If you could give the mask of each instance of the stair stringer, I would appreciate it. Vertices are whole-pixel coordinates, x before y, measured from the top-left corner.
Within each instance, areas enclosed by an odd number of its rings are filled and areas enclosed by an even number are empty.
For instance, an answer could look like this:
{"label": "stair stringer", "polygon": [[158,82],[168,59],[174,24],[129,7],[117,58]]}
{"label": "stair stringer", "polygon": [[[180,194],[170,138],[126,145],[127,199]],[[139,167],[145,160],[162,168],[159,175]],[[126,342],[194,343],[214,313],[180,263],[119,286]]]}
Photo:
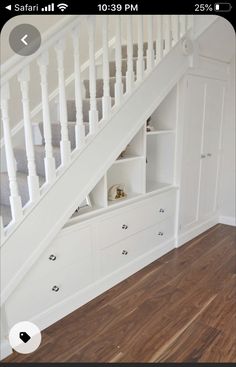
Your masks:
{"label": "stair stringer", "polygon": [[1,281],[1,305],[5,302],[39,257],[68,220],[83,199],[89,193],[110,167],[120,153],[134,136],[143,124],[188,69],[190,60],[182,51],[182,42],[180,41],[144,79],[129,96],[124,97],[124,102],[114,113],[109,121],[99,132],[86,148],[72,160],[70,165],[57,180],[15,230],[10,235],[2,247],[1,262],[1,270],[2,274]]}

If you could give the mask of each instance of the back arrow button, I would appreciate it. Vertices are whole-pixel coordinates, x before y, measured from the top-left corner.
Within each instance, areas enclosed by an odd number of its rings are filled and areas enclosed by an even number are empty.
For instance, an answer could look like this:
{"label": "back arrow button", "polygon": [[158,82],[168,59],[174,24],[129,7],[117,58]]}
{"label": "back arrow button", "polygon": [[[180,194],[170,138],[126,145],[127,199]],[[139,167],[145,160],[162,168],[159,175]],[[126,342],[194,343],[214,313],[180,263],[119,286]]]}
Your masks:
{"label": "back arrow button", "polygon": [[28,43],[26,41],[26,39],[28,36],[26,33],[21,39],[22,43],[24,43],[27,47]]}

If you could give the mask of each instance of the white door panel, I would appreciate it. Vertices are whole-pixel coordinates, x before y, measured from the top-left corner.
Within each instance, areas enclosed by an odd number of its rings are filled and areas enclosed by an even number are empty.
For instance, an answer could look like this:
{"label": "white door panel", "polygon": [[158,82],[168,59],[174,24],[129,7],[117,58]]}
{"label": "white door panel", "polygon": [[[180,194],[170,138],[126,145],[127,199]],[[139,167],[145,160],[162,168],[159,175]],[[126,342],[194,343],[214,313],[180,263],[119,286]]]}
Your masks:
{"label": "white door panel", "polygon": [[185,107],[184,128],[182,166],[181,184],[180,195],[180,221],[182,229],[197,221],[198,200],[199,186],[200,163],[202,132],[204,110],[204,106],[205,84],[203,79],[192,76],[188,77],[185,100]]}

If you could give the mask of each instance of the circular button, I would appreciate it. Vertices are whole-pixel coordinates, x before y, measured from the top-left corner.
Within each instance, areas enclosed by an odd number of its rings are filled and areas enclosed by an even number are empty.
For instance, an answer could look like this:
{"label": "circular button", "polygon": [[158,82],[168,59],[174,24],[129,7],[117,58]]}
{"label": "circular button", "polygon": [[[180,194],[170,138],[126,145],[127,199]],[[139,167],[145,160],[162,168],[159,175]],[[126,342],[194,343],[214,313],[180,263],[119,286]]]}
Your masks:
{"label": "circular button", "polygon": [[14,325],[11,329],[9,335],[9,341],[11,346],[15,351],[19,353],[26,354],[34,352],[39,346],[41,342],[41,333],[39,328],[34,324],[28,321],[23,321]]}
{"label": "circular button", "polygon": [[36,52],[39,48],[41,44],[41,35],[37,28],[30,24],[21,24],[12,29],[9,36],[9,40],[10,46],[14,52],[22,56],[27,56],[31,55]]}

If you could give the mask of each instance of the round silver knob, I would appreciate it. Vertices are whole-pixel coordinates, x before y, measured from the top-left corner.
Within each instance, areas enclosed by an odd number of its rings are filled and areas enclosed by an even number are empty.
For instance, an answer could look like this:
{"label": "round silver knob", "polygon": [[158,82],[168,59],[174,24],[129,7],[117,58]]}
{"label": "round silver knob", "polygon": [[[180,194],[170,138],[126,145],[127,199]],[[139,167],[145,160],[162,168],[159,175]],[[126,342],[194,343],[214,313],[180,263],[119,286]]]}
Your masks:
{"label": "round silver knob", "polygon": [[52,291],[57,292],[59,291],[59,287],[55,285],[52,287]]}
{"label": "round silver knob", "polygon": [[52,254],[49,256],[49,260],[54,261],[56,260],[56,255]]}

